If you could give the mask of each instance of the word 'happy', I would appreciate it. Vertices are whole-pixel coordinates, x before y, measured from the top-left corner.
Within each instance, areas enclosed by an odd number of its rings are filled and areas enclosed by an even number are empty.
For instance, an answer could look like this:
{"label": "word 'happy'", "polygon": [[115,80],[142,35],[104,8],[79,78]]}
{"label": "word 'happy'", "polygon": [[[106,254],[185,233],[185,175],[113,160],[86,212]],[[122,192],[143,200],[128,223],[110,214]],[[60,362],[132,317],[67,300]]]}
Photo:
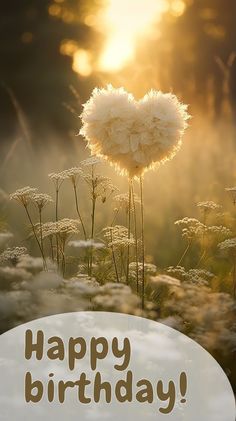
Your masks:
{"label": "word 'happy'", "polygon": [[[131,359],[132,352],[130,340],[127,337],[119,341],[116,337],[109,341],[104,337],[92,337],[88,342],[82,337],[70,337],[65,347],[63,339],[57,336],[52,336],[46,342],[43,331],[39,330],[34,340],[32,330],[27,330],[25,336],[25,358],[29,360],[33,359],[37,361],[45,360],[66,362],[66,366],[67,372],[78,372],[78,366],[80,362],[88,364],[84,370],[79,372],[77,380],[54,380],[55,373],[49,373],[46,380],[33,379],[32,373],[28,371],[25,376],[25,399],[27,403],[38,403],[45,398],[51,403],[56,401],[62,404],[64,403],[69,393],[75,393],[76,399],[82,404],[98,403],[102,401],[108,404],[115,400],[121,403],[129,403],[135,400],[140,403],[153,403],[155,399],[158,404],[160,413],[167,414],[173,411],[176,403],[177,395],[181,396],[180,403],[186,403],[187,381],[187,377],[185,372],[181,373],[178,380],[178,387],[172,379],[164,384],[163,380],[159,379],[153,384],[150,380],[143,378],[138,380],[134,380],[134,375],[132,371],[128,369]],[[116,360],[114,365],[108,369],[124,373],[122,377],[115,384],[108,381],[104,381],[102,371],[102,363],[112,357]],[[90,371],[90,377],[85,371]],[[97,371],[98,365],[100,371]]]}

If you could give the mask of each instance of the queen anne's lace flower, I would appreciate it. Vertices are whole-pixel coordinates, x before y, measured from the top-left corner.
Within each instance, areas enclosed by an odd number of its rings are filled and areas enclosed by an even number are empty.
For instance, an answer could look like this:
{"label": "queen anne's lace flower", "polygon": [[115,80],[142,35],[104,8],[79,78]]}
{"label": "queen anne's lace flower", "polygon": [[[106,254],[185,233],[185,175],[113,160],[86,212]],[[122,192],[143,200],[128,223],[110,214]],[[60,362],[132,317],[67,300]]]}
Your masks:
{"label": "queen anne's lace flower", "polygon": [[180,103],[175,95],[155,91],[151,91],[147,94],[139,101],[135,101],[134,97],[122,88],[115,89],[110,85],[105,89],[94,89],[91,97],[84,106],[81,116],[83,125],[80,132],[86,139],[92,154],[103,157],[111,163],[115,164],[122,172],[126,172],[131,176],[138,176],[156,164],[161,163],[172,158],[181,146],[181,138],[187,126],[187,121],[190,117],[187,111],[187,106]]}
{"label": "queen anne's lace flower", "polygon": [[204,234],[207,230],[207,226],[203,224],[199,221],[197,219],[193,218],[184,217],[184,218],[175,222],[176,225],[179,225],[183,227],[182,230],[182,235],[183,237],[188,239],[189,240],[193,239],[194,237],[198,237]]}
{"label": "queen anne's lace flower", "polygon": [[27,206],[33,195],[37,192],[37,188],[34,188],[27,186],[16,190],[15,192],[10,195],[10,200],[15,200],[25,206]]}
{"label": "queen anne's lace flower", "polygon": [[13,263],[11,264],[16,264],[21,256],[26,254],[27,253],[27,249],[24,247],[14,247],[12,248],[7,248],[0,256],[0,263],[9,262]]}
{"label": "queen anne's lace flower", "polygon": [[218,247],[222,250],[229,250],[229,251],[231,250],[236,252],[236,238],[231,238],[233,239],[228,239],[220,243],[219,243]]}
{"label": "queen anne's lace flower", "polygon": [[81,177],[82,171],[80,167],[79,167],[72,167],[72,168],[62,171],[61,175],[66,179],[72,180],[71,181],[74,186],[78,183],[77,182],[80,175]]}
{"label": "queen anne's lace flower", "polygon": [[197,205],[197,207],[201,209],[203,211],[209,212],[213,210],[218,210],[222,207],[221,206],[212,201],[207,201],[203,202],[199,202]]}
{"label": "queen anne's lace flower", "polygon": [[40,193],[36,193],[32,195],[32,200],[39,209],[40,210],[42,210],[45,206],[51,202],[53,202],[53,199],[48,194]]}
{"label": "queen anne's lace flower", "polygon": [[130,237],[129,239],[129,235],[128,230],[126,227],[119,225],[114,225],[116,226],[107,227],[103,229],[104,237],[107,241],[108,248],[109,247],[115,247],[113,248],[125,247],[134,245],[135,241],[131,232]]}

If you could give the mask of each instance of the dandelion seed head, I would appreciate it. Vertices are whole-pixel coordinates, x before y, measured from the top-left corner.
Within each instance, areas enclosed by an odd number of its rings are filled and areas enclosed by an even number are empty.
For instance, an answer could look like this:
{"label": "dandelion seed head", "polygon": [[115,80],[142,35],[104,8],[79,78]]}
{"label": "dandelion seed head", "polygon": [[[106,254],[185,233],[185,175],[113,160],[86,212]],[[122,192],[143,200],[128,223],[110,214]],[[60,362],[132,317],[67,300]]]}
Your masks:
{"label": "dandelion seed head", "polygon": [[122,88],[116,89],[109,85],[104,89],[95,88],[90,98],[85,105],[81,115],[82,123],[82,128],[80,132],[87,140],[87,144],[92,154],[105,159],[118,168],[121,173],[126,173],[131,177],[140,175],[149,169],[172,158],[181,146],[183,134],[187,126],[187,121],[190,117],[187,111],[187,106],[180,103],[175,95],[154,91],[150,91],[141,101],[135,101],[134,97]]}

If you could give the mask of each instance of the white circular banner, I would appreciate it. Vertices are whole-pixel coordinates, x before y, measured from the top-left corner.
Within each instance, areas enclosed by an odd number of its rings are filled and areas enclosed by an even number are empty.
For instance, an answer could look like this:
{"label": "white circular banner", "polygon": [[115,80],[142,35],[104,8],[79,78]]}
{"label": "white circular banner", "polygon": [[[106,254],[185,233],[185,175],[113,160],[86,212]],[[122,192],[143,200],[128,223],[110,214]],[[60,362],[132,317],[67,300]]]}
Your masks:
{"label": "white circular banner", "polygon": [[49,421],[78,421],[96,420],[119,421],[164,421],[235,421],[235,400],[229,381],[221,368],[211,355],[191,339],[169,327],[156,322],[141,318],[122,314],[97,312],[81,312],[56,315],[39,319],[18,327],[0,336],[0,421]]}

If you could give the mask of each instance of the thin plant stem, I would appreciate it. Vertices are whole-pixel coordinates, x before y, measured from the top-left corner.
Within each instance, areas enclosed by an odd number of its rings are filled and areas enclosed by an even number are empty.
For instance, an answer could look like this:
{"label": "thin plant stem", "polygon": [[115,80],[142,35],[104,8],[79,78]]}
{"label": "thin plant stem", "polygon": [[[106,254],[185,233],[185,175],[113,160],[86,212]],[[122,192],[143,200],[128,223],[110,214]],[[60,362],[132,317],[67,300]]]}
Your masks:
{"label": "thin plant stem", "polygon": [[65,242],[66,241],[62,240],[61,248],[62,262],[62,272],[63,278],[64,278],[66,270],[66,266],[65,251]]}
{"label": "thin plant stem", "polygon": [[39,216],[40,232],[40,241],[43,254],[44,256],[44,249],[43,238],[42,223],[42,210],[43,209],[39,208]]}
{"label": "thin plant stem", "polygon": [[145,303],[145,247],[144,228],[144,207],[143,188],[143,180],[141,175],[140,180],[140,189],[141,209],[141,240],[142,260],[142,289],[141,293],[142,303],[142,309],[144,309]]}
{"label": "thin plant stem", "polygon": [[110,230],[111,240],[111,244],[112,258],[115,270],[116,278],[118,283],[120,282],[119,277],[117,265],[115,254],[113,243],[113,238],[112,229]]}
{"label": "thin plant stem", "polygon": [[[92,204],[91,223],[91,237],[92,241],[94,239],[95,225],[95,217],[96,203],[95,184],[94,171],[94,167],[92,164]],[[93,257],[93,248],[91,247],[90,254],[90,258],[89,273],[90,277],[92,275]]]}
{"label": "thin plant stem", "polygon": [[33,233],[39,248],[43,259],[44,267],[45,269],[46,267],[46,263],[44,254],[39,240],[37,234],[32,220],[29,212],[28,209],[27,205],[24,205],[25,210],[29,220],[30,224],[32,228]]}
{"label": "thin plant stem", "polygon": [[186,248],[183,253],[180,259],[177,264],[178,267],[182,262],[187,254],[191,246],[192,242],[193,241],[189,241]]}
{"label": "thin plant stem", "polygon": [[85,228],[81,214],[79,209],[78,196],[77,192],[76,185],[77,184],[73,183],[73,186],[75,198],[76,210],[81,224],[85,240],[87,240],[87,236]]}
{"label": "thin plant stem", "polygon": [[235,299],[236,297],[236,256],[234,257],[233,270],[233,295]]}
{"label": "thin plant stem", "polygon": [[114,217],[113,218],[110,226],[112,226],[113,228],[115,221],[116,223],[116,220],[120,210],[120,208],[117,208],[114,213]]}
{"label": "thin plant stem", "polygon": [[52,235],[51,237],[50,235],[49,240],[51,251],[51,256],[53,262],[54,260],[54,255],[53,242]]}
{"label": "thin plant stem", "polygon": [[134,190],[133,181],[131,181],[131,185],[132,201],[133,211],[134,227],[135,245],[135,255],[136,273],[136,285],[137,295],[139,292],[139,273],[138,254],[138,241],[137,228],[137,224],[136,207],[134,194]]}
{"label": "thin plant stem", "polygon": [[[85,241],[87,240],[87,235],[84,223],[79,209],[78,195],[77,192],[76,184],[77,183],[73,182],[73,186],[75,199],[76,209],[78,215],[82,228]],[[90,270],[90,260],[89,262],[90,256],[89,258],[88,252],[86,252],[85,259],[85,263],[87,264],[87,268],[88,274],[89,276]]]}
{"label": "thin plant stem", "polygon": [[[55,217],[57,223],[58,221],[58,212],[59,196],[59,188],[57,184],[56,191],[56,200],[55,204],[56,208],[55,210],[56,214]],[[58,234],[56,234],[56,252],[57,266],[59,270],[59,245]]]}
{"label": "thin plant stem", "polygon": [[130,247],[131,229],[131,181],[129,178],[129,194],[128,211],[128,236],[127,253],[127,258],[126,275],[126,284],[129,284],[129,272],[130,254]]}

